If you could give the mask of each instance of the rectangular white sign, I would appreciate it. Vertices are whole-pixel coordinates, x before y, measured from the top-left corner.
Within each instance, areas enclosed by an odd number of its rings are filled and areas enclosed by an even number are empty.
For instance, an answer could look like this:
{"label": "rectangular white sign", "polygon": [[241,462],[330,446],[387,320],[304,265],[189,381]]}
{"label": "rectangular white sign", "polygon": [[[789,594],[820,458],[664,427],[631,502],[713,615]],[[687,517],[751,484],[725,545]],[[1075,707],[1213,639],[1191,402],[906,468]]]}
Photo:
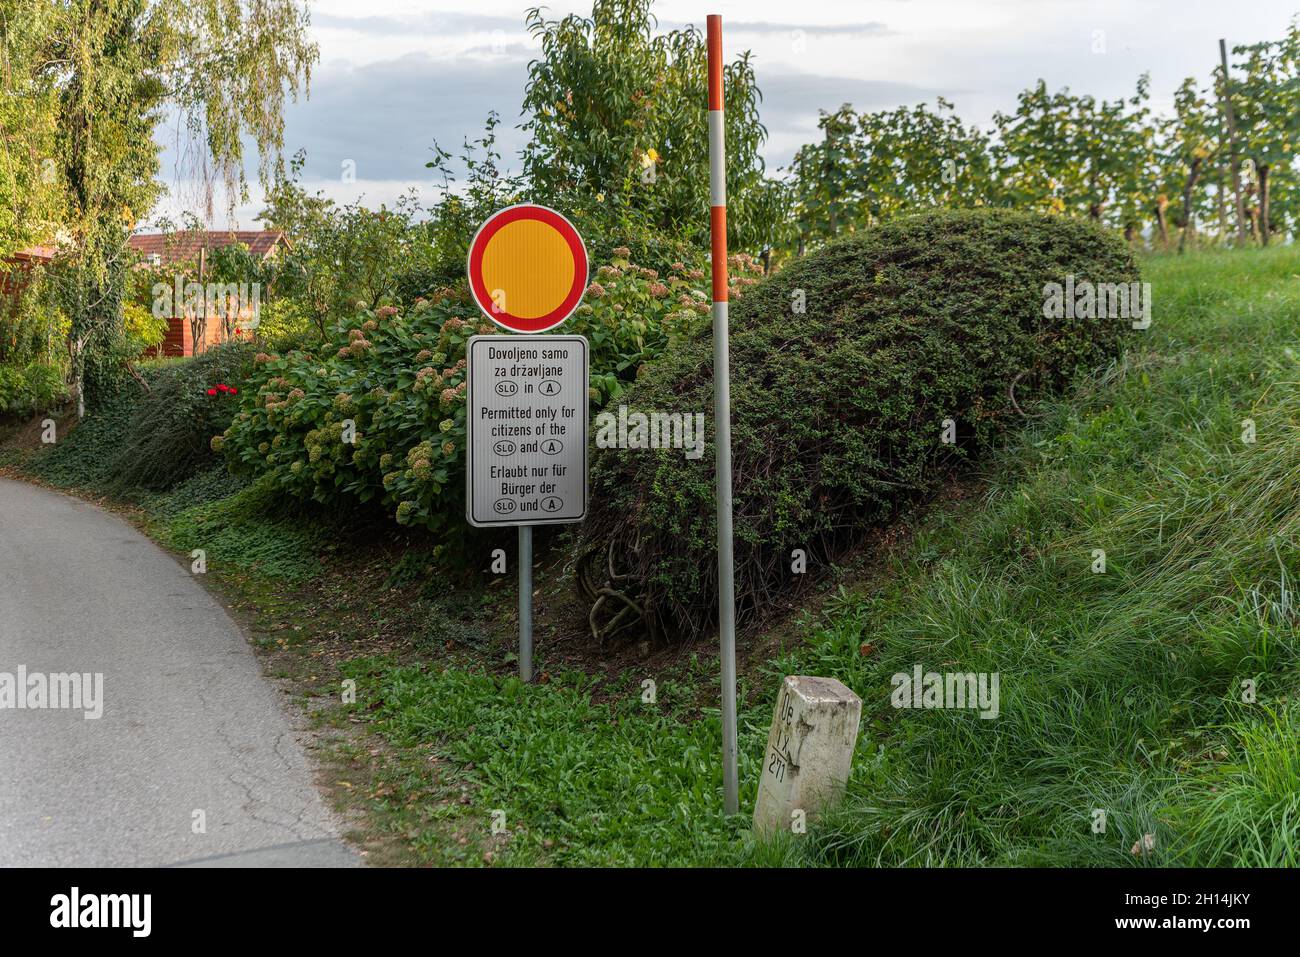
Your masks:
{"label": "rectangular white sign", "polygon": [[584,337],[568,335],[492,335],[471,337],[468,343],[467,431],[468,435],[467,520],[478,527],[568,523],[584,520],[587,510],[587,469],[589,361],[588,344]]}

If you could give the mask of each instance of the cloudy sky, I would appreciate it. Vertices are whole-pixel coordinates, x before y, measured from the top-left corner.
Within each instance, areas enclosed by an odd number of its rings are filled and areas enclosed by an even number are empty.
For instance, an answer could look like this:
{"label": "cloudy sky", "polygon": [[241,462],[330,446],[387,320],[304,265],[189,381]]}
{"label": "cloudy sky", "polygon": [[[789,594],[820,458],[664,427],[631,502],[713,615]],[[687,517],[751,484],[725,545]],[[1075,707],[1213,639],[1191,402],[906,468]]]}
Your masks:
{"label": "cloudy sky", "polygon": [[[1300,8],[1300,0],[941,0],[711,0],[707,3],[657,0],[654,9],[663,30],[703,24],[706,13],[722,14],[727,55],[753,51],[769,140],[764,153],[771,169],[783,165],[815,132],[818,111],[850,102],[859,110],[890,108],[945,96],[967,122],[986,124],[995,111],[1013,109],[1017,92],[1039,79],[1108,99],[1129,94],[1141,72],[1151,73],[1154,105],[1165,109],[1183,76],[1207,77],[1217,60],[1219,36],[1231,44],[1278,38]],[[528,62],[538,51],[523,27],[528,2],[477,0],[472,4],[442,0],[310,0],[313,33],[321,53],[308,98],[286,108],[285,156],[303,147],[308,158],[303,180],[338,201],[390,202],[414,185],[431,201],[437,195],[425,164],[434,140],[449,149],[480,133],[489,110],[502,114],[499,142],[508,158],[520,146],[519,111]],[[165,149],[164,174],[171,193],[159,211],[197,208],[193,189],[175,173],[173,132],[164,126],[157,134]],[[219,207],[213,228],[251,227],[261,199],[256,192],[249,203],[238,206],[233,225]],[[590,0],[548,4],[551,16],[590,11]],[[348,161],[355,164],[356,182],[345,183],[341,172]]]}

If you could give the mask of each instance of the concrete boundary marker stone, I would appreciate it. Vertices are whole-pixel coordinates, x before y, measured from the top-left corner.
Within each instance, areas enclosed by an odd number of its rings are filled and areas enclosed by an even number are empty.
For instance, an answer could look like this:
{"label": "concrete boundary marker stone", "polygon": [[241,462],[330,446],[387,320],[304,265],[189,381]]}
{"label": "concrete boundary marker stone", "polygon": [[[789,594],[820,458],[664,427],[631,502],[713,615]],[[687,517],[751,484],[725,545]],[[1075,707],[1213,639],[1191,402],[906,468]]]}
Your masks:
{"label": "concrete boundary marker stone", "polygon": [[791,827],[794,822],[812,819],[841,800],[849,776],[860,723],[862,700],[837,679],[811,676],[785,676],[778,695],[763,764],[753,818],[753,832],[763,840]]}

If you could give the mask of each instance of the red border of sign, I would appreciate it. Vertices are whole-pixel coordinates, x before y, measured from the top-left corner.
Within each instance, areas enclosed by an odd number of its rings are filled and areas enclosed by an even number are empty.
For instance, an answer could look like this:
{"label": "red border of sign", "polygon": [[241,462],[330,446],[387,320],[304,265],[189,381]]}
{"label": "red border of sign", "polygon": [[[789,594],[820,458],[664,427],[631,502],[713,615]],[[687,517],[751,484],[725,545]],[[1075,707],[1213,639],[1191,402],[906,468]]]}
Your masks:
{"label": "red border of sign", "polygon": [[[541,333],[555,328],[563,323],[578,306],[587,287],[588,261],[585,245],[579,233],[568,219],[553,209],[535,204],[517,204],[500,210],[485,221],[473,238],[468,253],[467,270],[471,292],[481,311],[496,324],[510,331],[522,333]],[[557,230],[565,240],[574,258],[575,264],[573,284],[560,306],[545,315],[533,318],[522,318],[505,311],[495,311],[493,300],[482,279],[482,261],[488,242],[496,232],[509,223],[526,219],[539,220]]]}

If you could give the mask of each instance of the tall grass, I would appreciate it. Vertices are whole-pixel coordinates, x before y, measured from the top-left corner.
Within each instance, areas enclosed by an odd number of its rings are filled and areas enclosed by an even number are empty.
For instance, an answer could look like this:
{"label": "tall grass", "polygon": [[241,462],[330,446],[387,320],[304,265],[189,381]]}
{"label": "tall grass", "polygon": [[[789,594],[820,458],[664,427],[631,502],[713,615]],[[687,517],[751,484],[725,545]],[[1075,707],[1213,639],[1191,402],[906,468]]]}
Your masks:
{"label": "tall grass", "polygon": [[[1149,337],[1073,398],[1038,409],[1038,419],[991,470],[989,492],[976,508],[940,516],[884,574],[884,588],[846,598],[807,648],[782,665],[840,677],[863,696],[866,726],[846,804],[791,852],[809,863],[873,865],[993,864],[1120,865],[1128,863],[1275,865],[1294,863],[1299,845],[1300,771],[1292,698],[1299,673],[1294,587],[1300,526],[1300,255],[1285,249],[1259,254],[1214,254],[1151,262],[1157,309]],[[889,677],[920,662],[929,670],[1000,673],[1001,716],[988,722],[967,711],[896,711],[888,705]],[[1093,573],[1094,549],[1105,549],[1106,573]],[[1255,422],[1255,444],[1242,441],[1247,418]],[[1154,848],[1132,852],[1145,835],[1154,835]]]}

